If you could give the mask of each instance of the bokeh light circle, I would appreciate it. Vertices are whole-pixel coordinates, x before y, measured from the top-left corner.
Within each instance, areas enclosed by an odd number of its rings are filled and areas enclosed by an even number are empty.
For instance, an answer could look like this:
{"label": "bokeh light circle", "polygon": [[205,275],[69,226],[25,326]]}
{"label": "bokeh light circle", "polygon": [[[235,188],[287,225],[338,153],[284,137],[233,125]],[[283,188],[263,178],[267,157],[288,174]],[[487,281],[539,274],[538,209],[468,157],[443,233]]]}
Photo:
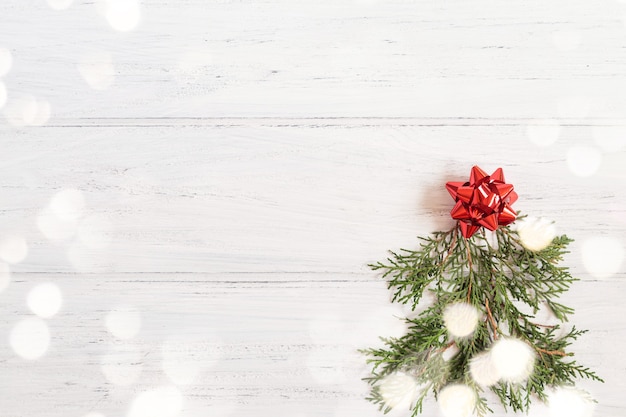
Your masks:
{"label": "bokeh light circle", "polygon": [[0,293],[6,289],[10,283],[11,279],[11,273],[9,265],[8,265],[4,263],[0,262]]}
{"label": "bokeh light circle", "polygon": [[106,217],[99,215],[90,215],[80,222],[77,233],[79,241],[86,247],[92,249],[103,249],[109,246],[111,242],[111,238],[110,234],[111,228],[111,223]]}
{"label": "bokeh light circle", "polygon": [[561,126],[557,120],[549,119],[548,120],[538,121],[527,126],[527,135],[530,141],[534,144],[541,147],[546,147],[551,145],[557,141],[561,132]]}
{"label": "bokeh light circle", "polygon": [[476,393],[472,388],[464,384],[451,384],[444,387],[438,394],[438,402],[441,413],[444,417],[471,417],[474,413],[476,402]]}
{"label": "bokeh light circle", "polygon": [[391,408],[404,409],[408,410],[417,397],[420,388],[416,379],[408,374],[401,372],[395,372],[384,377],[379,383],[378,390],[386,406]]}
{"label": "bokeh light circle", "polygon": [[570,148],[567,154],[567,164],[570,171],[575,175],[579,177],[588,177],[594,175],[600,167],[602,162],[602,154],[597,148],[588,146],[581,145]]}
{"label": "bokeh light circle", "polygon": [[65,189],[55,194],[50,201],[50,208],[55,215],[60,219],[70,221],[78,219],[82,214],[85,204],[85,200],[81,191],[74,189]]}
{"label": "bokeh light circle", "polygon": [[142,353],[138,346],[123,344],[114,346],[110,351],[101,357],[101,370],[106,379],[111,383],[118,386],[128,386],[134,384],[139,378],[142,372]]}
{"label": "bokeh light circle", "polygon": [[221,341],[216,337],[212,337],[200,340],[190,340],[181,336],[176,337],[174,336],[164,342],[161,347],[162,365],[162,369],[171,382],[177,385],[188,385],[192,384],[203,370],[211,367],[218,363],[222,356]]}
{"label": "bokeh light circle", "polygon": [[73,2],[75,0],[46,0],[48,4],[52,9],[59,10],[67,9]]}
{"label": "bokeh light circle", "polygon": [[12,329],[9,335],[9,343],[16,354],[21,357],[28,360],[34,360],[43,356],[49,348],[50,342],[50,333],[47,325],[41,318],[26,318],[17,323]]}
{"label": "bokeh light circle", "polygon": [[135,309],[131,307],[120,307],[109,312],[105,318],[105,326],[110,333],[119,339],[124,340],[131,339],[137,335],[141,328],[141,322],[142,322],[140,313]]}
{"label": "bokeh light circle", "polygon": [[141,11],[140,2],[137,0],[103,0],[100,6],[103,13],[110,26],[115,30],[123,32],[131,31],[137,27],[141,18]]}
{"label": "bokeh light circle", "polygon": [[574,31],[559,31],[553,33],[552,40],[557,49],[564,51],[571,51],[577,49],[580,45],[582,40],[582,36],[580,32]]}
{"label": "bokeh light circle", "polygon": [[108,53],[99,52],[87,55],[83,57],[77,67],[80,74],[87,84],[94,90],[106,90],[113,84],[115,77],[115,68],[114,68],[112,55]]}
{"label": "bokeh light circle", "polygon": [[598,146],[605,152],[618,152],[626,147],[626,126],[594,126],[592,132],[593,137],[596,144]]}
{"label": "bokeh light circle", "polygon": [[10,264],[15,264],[23,261],[26,257],[28,253],[28,245],[26,241],[23,237],[19,236],[6,236],[0,243],[0,259]]}
{"label": "bokeh light circle", "polygon": [[443,312],[443,318],[444,324],[449,333],[454,337],[466,337],[473,333],[477,326],[480,317],[480,313],[472,304],[461,302],[460,302],[447,305]]}
{"label": "bokeh light circle", "polygon": [[619,272],[625,256],[624,249],[621,240],[611,237],[597,236],[599,237],[591,237],[585,240],[582,245],[582,258],[583,264],[588,272],[594,277],[600,279],[607,278]]}
{"label": "bokeh light circle", "polygon": [[59,218],[50,208],[45,208],[38,216],[36,220],[37,226],[41,233],[48,239],[54,241],[62,241],[70,238],[75,234],[76,228],[76,221]]}
{"label": "bokeh light circle", "polygon": [[61,307],[62,303],[62,294],[58,286],[53,283],[42,283],[31,289],[27,296],[27,304],[31,311],[38,316],[44,318],[50,318],[57,314]]}
{"label": "bokeh light circle", "polygon": [[156,388],[152,390],[145,391],[136,396],[132,403],[127,417],[175,417],[179,415],[182,410],[184,401],[183,397],[179,390],[174,387],[166,386]]}
{"label": "bokeh light circle", "polygon": [[48,101],[30,96],[22,96],[8,102],[4,111],[7,122],[14,127],[33,126],[42,126],[49,120],[52,111],[50,103]]}
{"label": "bokeh light circle", "polygon": [[6,88],[3,82],[0,81],[0,110],[5,105],[7,98],[7,93]]}
{"label": "bokeh light circle", "polygon": [[560,387],[553,390],[548,396],[548,401],[549,417],[592,417],[594,409],[594,403],[589,394],[584,391],[571,387]]}
{"label": "bokeh light circle", "polygon": [[523,382],[530,376],[533,371],[535,362],[535,354],[532,348],[526,343],[521,340],[513,338],[500,338],[495,342],[490,351],[490,357],[497,374],[503,379],[512,383]]}
{"label": "bokeh light circle", "polygon": [[480,352],[470,360],[470,374],[476,383],[482,386],[491,386],[495,384],[499,381],[500,377],[498,370],[495,366],[489,352]]}
{"label": "bokeh light circle", "polygon": [[4,77],[10,70],[12,66],[13,60],[13,58],[11,52],[6,48],[0,48],[0,77]]}
{"label": "bokeh light circle", "polygon": [[522,245],[527,249],[533,251],[540,251],[548,247],[554,239],[556,235],[556,228],[553,222],[546,219],[531,217],[530,216],[520,220],[515,223]]}

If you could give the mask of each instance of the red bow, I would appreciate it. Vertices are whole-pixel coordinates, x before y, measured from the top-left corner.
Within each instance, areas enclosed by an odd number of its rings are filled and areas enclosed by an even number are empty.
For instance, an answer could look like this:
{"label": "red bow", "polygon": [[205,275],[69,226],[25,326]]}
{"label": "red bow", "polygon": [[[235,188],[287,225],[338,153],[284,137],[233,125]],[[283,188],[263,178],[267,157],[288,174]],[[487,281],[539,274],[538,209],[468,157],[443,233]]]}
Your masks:
{"label": "red bow", "polygon": [[459,220],[459,226],[464,237],[469,239],[482,225],[491,231],[495,230],[500,226],[508,225],[514,221],[517,214],[510,206],[519,198],[513,190],[513,185],[505,183],[502,169],[498,168],[489,176],[480,168],[475,165],[471,170],[469,182],[446,182],[446,188],[456,203],[450,214],[453,219]]}

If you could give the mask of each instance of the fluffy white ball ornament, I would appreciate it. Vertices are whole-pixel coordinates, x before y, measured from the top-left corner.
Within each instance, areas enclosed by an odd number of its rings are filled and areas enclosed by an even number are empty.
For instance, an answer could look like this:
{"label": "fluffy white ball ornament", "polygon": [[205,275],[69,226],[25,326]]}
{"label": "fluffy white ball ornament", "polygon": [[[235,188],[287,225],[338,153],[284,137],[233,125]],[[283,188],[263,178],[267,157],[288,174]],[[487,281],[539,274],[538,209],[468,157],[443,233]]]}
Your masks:
{"label": "fluffy white ball ornament", "polygon": [[522,245],[527,249],[533,251],[539,251],[544,249],[551,244],[556,235],[556,228],[552,222],[542,218],[527,217],[515,223],[517,224],[517,229]]}
{"label": "fluffy white ball ornament", "polygon": [[409,408],[417,397],[419,390],[419,385],[415,378],[402,372],[395,372],[383,378],[379,384],[379,391],[386,405],[391,408]]}
{"label": "fluffy white ball ornament", "polygon": [[490,354],[490,352],[481,352],[473,357],[470,361],[469,365],[471,378],[479,385],[486,387],[496,384],[501,378],[499,371],[494,364]]}
{"label": "fluffy white ball ornament", "polygon": [[548,398],[549,416],[552,417],[591,417],[594,410],[594,402],[590,394],[583,390],[580,390],[572,386],[566,387],[559,387],[549,394]]}
{"label": "fluffy white ball ornament", "polygon": [[452,384],[443,388],[438,395],[438,402],[441,412],[444,417],[469,417],[473,415],[476,407],[476,392],[468,386],[464,384]]}
{"label": "fluffy white ball ornament", "polygon": [[462,302],[449,305],[444,309],[443,316],[444,325],[450,334],[454,337],[464,337],[468,336],[474,332],[478,324],[480,313],[477,308],[470,304]]}
{"label": "fluffy white ball ornament", "polygon": [[535,361],[535,352],[529,345],[521,340],[514,338],[501,338],[494,343],[490,351],[490,356],[492,364],[502,379],[508,382],[515,383],[525,381],[533,372]]}

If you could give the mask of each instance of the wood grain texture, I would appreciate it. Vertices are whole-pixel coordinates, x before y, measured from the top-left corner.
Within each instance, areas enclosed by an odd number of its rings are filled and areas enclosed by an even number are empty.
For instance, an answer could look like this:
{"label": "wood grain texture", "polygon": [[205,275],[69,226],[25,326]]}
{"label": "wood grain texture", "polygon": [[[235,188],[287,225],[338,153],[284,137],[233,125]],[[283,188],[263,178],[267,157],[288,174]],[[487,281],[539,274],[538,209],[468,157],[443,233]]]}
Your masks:
{"label": "wood grain texture", "polygon": [[[590,331],[573,347],[579,359],[606,379],[606,384],[582,383],[599,400],[596,417],[624,415],[626,306],[622,303],[626,274],[623,261],[617,273],[602,279],[590,273],[583,260],[586,241],[607,236],[625,248],[626,224],[626,103],[623,95],[625,3],[532,2],[525,3],[393,1],[386,2],[238,1],[143,1],[139,27],[127,33],[113,30],[93,2],[76,1],[66,10],[53,10],[44,2],[5,1],[0,4],[0,47],[8,47],[14,59],[10,72],[0,80],[7,88],[6,119],[0,126],[0,234],[26,238],[29,256],[12,266],[11,282],[0,294],[0,414],[5,417],[82,416],[93,410],[108,416],[130,416],[134,399],[144,391],[175,384],[188,370],[196,379],[177,387],[184,401],[181,416],[380,416],[364,398],[366,368],[356,349],[377,344],[379,335],[400,335],[404,329],[397,317],[412,313],[389,303],[390,293],[366,264],[384,257],[388,249],[417,246],[416,236],[451,227],[449,197],[442,183],[465,177],[474,163],[489,171],[501,166],[521,197],[515,206],[524,213],[555,219],[559,230],[576,239],[566,262],[581,279],[563,299],[578,310],[571,322]],[[64,295],[61,312],[47,320],[52,344],[42,358],[31,362],[17,357],[7,339],[18,321],[33,316],[25,300],[30,290],[42,282],[54,282]],[[79,236],[57,242],[46,239],[36,221],[55,194],[69,188],[80,190],[86,199],[80,225],[98,220],[103,245],[88,245]],[[25,94],[50,103],[51,117],[40,126],[14,126],[11,110]],[[131,340],[118,340],[105,327],[108,312],[129,306],[140,313],[141,329]],[[96,53],[111,59],[110,86],[94,91],[80,73],[81,61]],[[590,163],[600,154],[599,168],[587,178],[574,175],[571,170]],[[536,146],[536,135],[557,139],[551,146]],[[588,158],[571,159],[575,149],[590,150]],[[169,368],[171,355],[179,361],[179,376]],[[436,404],[429,402],[424,415],[437,415]],[[506,415],[496,406],[496,417]]]}

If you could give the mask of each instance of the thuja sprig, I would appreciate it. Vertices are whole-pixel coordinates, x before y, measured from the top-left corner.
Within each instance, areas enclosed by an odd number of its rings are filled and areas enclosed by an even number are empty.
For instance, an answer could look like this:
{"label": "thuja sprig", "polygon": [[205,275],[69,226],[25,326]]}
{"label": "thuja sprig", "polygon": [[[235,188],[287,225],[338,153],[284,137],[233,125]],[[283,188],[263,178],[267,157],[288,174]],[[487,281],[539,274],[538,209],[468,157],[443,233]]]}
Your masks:
{"label": "thuja sprig", "polygon": [[[573,384],[578,377],[602,381],[595,373],[577,363],[568,347],[586,331],[574,328],[564,333],[561,324],[549,325],[535,322],[535,315],[543,308],[549,309],[560,323],[567,321],[574,309],[556,301],[576,280],[565,267],[558,266],[572,240],[565,235],[554,238],[550,245],[539,251],[533,251],[525,248],[517,231],[505,225],[488,236],[483,230],[469,239],[461,235],[458,227],[422,239],[417,250],[402,249],[391,253],[387,260],[370,265],[373,270],[381,272],[393,294],[393,301],[408,305],[415,311],[426,291],[432,292],[435,302],[413,318],[405,319],[409,326],[407,334],[401,337],[383,339],[384,348],[363,350],[374,370],[368,380],[372,387],[370,399],[384,411],[391,410],[382,388],[386,378],[399,372],[410,376],[416,381],[418,394],[411,404],[413,417],[420,413],[427,394],[440,395],[443,388],[456,383],[464,389],[472,389],[475,394],[473,402],[477,415],[482,416],[490,411],[483,393],[488,388],[499,398],[505,409],[528,411],[532,398],[546,401],[546,390],[551,387]],[[499,340],[513,341],[513,348],[528,347],[529,352],[522,351],[532,365],[532,370],[519,380],[510,375],[488,384],[478,384],[471,372],[472,360],[484,352],[492,351]],[[469,306],[481,314],[475,328],[468,337],[454,337],[445,326],[446,308],[451,305]],[[443,357],[453,349],[457,352],[450,358]]]}

